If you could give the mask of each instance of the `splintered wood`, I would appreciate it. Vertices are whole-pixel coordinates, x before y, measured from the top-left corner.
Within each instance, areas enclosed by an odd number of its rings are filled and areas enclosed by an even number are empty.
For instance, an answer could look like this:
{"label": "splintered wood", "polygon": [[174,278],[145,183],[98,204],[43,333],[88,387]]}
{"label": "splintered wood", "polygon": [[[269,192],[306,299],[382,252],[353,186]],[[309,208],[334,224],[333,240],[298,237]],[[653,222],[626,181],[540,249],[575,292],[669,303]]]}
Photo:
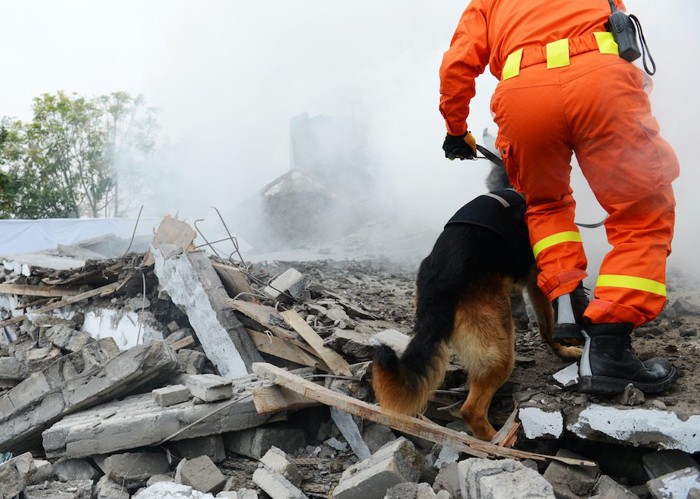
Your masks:
{"label": "splintered wood", "polygon": [[328,389],[267,363],[253,363],[253,370],[257,374],[304,397],[341,410],[364,419],[391,427],[399,431],[445,445],[449,445],[459,451],[472,456],[485,458],[506,457],[517,459],[554,460],[572,465],[595,466],[595,463],[584,460],[550,456],[507,448],[476,439],[464,433],[451,430],[434,423],[399,414],[390,414],[382,411],[379,407]]}

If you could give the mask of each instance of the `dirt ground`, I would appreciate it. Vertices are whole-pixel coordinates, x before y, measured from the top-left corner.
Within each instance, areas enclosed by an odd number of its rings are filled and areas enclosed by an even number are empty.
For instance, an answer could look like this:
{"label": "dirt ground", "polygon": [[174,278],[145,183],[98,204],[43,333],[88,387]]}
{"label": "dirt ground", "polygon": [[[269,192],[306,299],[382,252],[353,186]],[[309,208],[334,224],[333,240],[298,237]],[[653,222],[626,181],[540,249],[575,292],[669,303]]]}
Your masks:
{"label": "dirt ground", "polygon": [[[667,306],[657,319],[637,329],[633,334],[633,346],[642,359],[660,356],[669,358],[681,375],[669,393],[648,397],[640,406],[673,411],[682,419],[700,412],[700,380],[697,375],[700,358],[700,289],[696,286],[698,281],[671,270],[668,281],[669,296]],[[361,332],[377,332],[388,327],[410,335],[413,319],[414,285],[418,263],[397,265],[381,260],[346,261],[322,260],[300,262],[278,262],[267,270],[272,271],[290,266],[310,275],[314,282],[372,313],[377,317],[376,321],[361,321],[357,328]],[[562,389],[552,378],[553,374],[568,366],[571,362],[561,360],[540,340],[538,330],[528,306],[519,312],[516,302],[516,365],[510,379],[498,393],[492,405],[491,418],[495,425],[504,421],[512,410],[514,397],[521,401],[527,399],[528,394],[547,394],[555,396],[566,406],[580,407],[593,403],[618,405],[615,397],[584,395],[571,388]],[[465,383],[466,378],[457,365],[452,367],[442,389],[454,389]],[[442,405],[460,402],[465,392],[436,397]],[[428,414],[454,420],[455,410],[450,417],[445,411]],[[328,328],[322,335],[328,336],[334,329]]]}

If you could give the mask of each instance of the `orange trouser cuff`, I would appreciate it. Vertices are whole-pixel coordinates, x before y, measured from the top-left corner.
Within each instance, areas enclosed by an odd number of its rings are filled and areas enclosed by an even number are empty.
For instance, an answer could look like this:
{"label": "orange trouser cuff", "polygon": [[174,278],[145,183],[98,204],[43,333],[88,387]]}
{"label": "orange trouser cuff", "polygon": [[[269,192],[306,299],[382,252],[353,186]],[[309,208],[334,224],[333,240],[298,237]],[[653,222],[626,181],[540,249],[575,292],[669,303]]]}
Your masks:
{"label": "orange trouser cuff", "polygon": [[541,272],[538,277],[538,285],[542,291],[546,294],[550,301],[554,301],[558,297],[571,292],[577,287],[578,283],[587,277],[587,273],[579,269],[574,269],[561,272],[554,275],[550,275],[546,272]]}
{"label": "orange trouser cuff", "polygon": [[630,323],[636,328],[652,319],[638,312],[636,308],[604,300],[594,299],[590,303],[584,314],[586,320],[596,324],[613,323],[625,322]]}

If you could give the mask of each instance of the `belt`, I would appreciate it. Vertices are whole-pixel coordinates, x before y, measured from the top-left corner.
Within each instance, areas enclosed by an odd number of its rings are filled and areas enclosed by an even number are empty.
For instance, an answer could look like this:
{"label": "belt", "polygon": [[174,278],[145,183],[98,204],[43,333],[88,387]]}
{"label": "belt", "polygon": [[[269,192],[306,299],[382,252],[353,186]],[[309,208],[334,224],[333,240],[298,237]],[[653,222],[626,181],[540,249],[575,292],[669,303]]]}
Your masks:
{"label": "belt", "polygon": [[582,36],[557,40],[549,43],[544,46],[538,45],[532,45],[521,48],[509,54],[503,67],[501,80],[505,80],[517,76],[522,68],[546,62],[548,69],[567,66],[571,63],[569,58],[582,53],[598,50],[601,54],[613,54],[618,55],[618,47],[611,32],[594,32]]}

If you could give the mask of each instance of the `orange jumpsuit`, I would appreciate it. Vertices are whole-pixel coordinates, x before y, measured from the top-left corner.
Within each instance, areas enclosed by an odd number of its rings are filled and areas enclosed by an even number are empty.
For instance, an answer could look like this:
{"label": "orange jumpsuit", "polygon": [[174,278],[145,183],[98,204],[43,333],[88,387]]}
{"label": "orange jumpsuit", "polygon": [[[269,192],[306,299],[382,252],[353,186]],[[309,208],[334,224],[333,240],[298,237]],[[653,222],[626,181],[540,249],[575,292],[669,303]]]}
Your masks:
{"label": "orange jumpsuit", "polygon": [[[457,135],[466,132],[469,103],[475,92],[475,78],[490,64],[490,70],[500,81],[490,103],[499,132],[496,142],[513,186],[525,194],[528,206],[526,216],[531,242],[540,271],[538,284],[551,300],[572,291],[586,275],[587,261],[574,218],[575,203],[570,186],[571,158],[574,152],[581,169],[599,203],[609,215],[604,226],[612,248],[602,262],[593,298],[584,315],[592,323],[628,322],[638,326],[658,316],[666,300],[665,271],[673,234],[675,202],[671,182],[680,174],[676,153],[661,136],[643,85],[641,70],[617,56],[617,46],[603,26],[611,12],[606,1],[574,2],[570,0],[472,0],[462,16],[440,70],[440,108],[450,134]],[[625,9],[621,1],[615,1],[620,11]]]}

